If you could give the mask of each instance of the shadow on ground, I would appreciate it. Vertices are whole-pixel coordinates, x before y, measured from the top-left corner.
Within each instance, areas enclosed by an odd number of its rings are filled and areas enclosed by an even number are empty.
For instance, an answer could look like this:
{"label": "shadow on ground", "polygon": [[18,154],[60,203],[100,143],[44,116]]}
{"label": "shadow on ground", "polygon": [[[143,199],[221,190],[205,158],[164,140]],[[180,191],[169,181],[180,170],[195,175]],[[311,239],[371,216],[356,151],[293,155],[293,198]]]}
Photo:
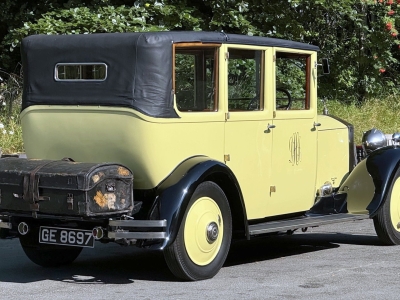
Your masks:
{"label": "shadow on ground", "polygon": [[[76,284],[132,284],[137,280],[160,281],[174,281],[178,280],[170,273],[161,252],[151,252],[131,247],[121,247],[115,244],[96,244],[95,249],[85,249],[77,260],[71,265],[59,268],[42,268],[30,262],[25,256],[17,239],[0,241],[0,282],[25,283],[46,280],[53,280]],[[382,246],[376,236],[329,233],[307,233],[288,236],[274,236],[246,241],[234,242],[224,267],[228,268],[232,266],[270,260],[340,247],[340,244],[348,244],[372,246]]]}
{"label": "shadow on ground", "polygon": [[345,244],[371,246],[383,246],[377,236],[334,233],[307,233],[305,234],[297,234],[290,236],[270,236],[270,237],[254,239],[250,241],[241,241],[232,244],[231,249],[226,262],[225,267],[268,260],[313,252],[340,247],[340,244]]}

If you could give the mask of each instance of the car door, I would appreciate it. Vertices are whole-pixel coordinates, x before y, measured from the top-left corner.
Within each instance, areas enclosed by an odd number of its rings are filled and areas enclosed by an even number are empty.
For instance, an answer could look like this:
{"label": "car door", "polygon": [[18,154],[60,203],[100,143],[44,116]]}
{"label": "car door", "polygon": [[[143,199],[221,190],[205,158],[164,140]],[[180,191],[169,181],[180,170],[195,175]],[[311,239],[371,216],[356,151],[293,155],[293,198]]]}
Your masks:
{"label": "car door", "polygon": [[272,149],[271,180],[270,191],[271,197],[268,208],[268,216],[289,214],[308,210],[314,203],[316,190],[315,186],[317,159],[317,129],[316,118],[317,112],[316,101],[316,72],[315,68],[316,56],[314,52],[297,51],[293,49],[283,49],[275,48],[274,62],[275,84],[275,104],[272,133]]}
{"label": "car door", "polygon": [[225,130],[225,162],[234,173],[240,185],[244,199],[248,219],[264,218],[267,211],[269,192],[269,182],[271,174],[271,156],[272,134],[266,132],[268,124],[272,122],[272,104],[265,101],[272,93],[271,87],[266,88],[267,77],[272,77],[266,74],[266,70],[271,70],[272,60],[266,61],[265,57],[271,57],[272,48],[234,45],[230,45],[225,47],[225,55],[221,81],[224,85],[224,92],[226,117]]}

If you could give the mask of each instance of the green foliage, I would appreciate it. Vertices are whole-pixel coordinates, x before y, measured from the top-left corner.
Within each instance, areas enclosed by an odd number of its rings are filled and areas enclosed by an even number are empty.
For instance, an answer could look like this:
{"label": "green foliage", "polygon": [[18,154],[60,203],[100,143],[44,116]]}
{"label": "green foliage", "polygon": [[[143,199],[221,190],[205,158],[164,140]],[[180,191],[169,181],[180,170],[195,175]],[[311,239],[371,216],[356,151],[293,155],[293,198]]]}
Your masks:
{"label": "green foliage", "polygon": [[239,57],[241,58],[230,58],[228,66],[228,82],[229,86],[228,91],[228,99],[240,98],[244,98],[251,99],[256,97],[258,91],[257,84],[260,80],[258,75],[256,71],[258,66],[257,65],[258,62],[254,59],[246,59]]}
{"label": "green foliage", "polygon": [[[400,101],[399,97],[390,96],[383,99],[369,99],[361,104],[353,103],[344,104],[343,102],[337,100],[331,101],[327,101],[327,106],[329,110],[329,114],[337,116],[353,124],[355,131],[355,136],[356,144],[361,144],[362,134],[366,131],[372,128],[376,128],[379,129],[385,133],[391,134],[395,132],[400,132]],[[322,105],[320,105],[321,114],[322,112]]]}
{"label": "green foliage", "polygon": [[305,98],[306,74],[306,58],[288,58],[278,57],[276,60],[276,71],[277,87],[286,89],[290,94],[292,98],[303,99],[303,103]]}
{"label": "green foliage", "polygon": [[43,0],[30,2],[22,0],[3,0],[0,4],[0,41],[4,35],[0,50],[0,63],[11,71],[10,66],[14,66],[19,59],[18,48],[22,38],[31,34],[62,34],[162,30],[222,30],[227,32],[274,37],[310,43],[320,46],[321,50],[320,57],[330,58],[332,75],[320,77],[319,94],[323,97],[350,102],[355,101],[360,102],[366,99],[398,94],[400,65],[400,53],[397,27],[400,27],[400,4],[391,0],[340,0],[336,1],[326,0],[224,0],[204,0],[200,1],[186,0],[138,0],[134,1],[120,0],[70,0],[66,2],[61,0]]}
{"label": "green foliage", "polygon": [[0,113],[0,140],[1,150],[3,154],[18,153],[24,151],[22,137],[22,130],[18,114],[19,112],[14,111],[12,115],[8,117],[8,114]]}
{"label": "green foliage", "polygon": [[[389,1],[375,1],[371,0],[359,1],[329,1],[325,0],[315,1],[304,0],[280,1],[268,1],[268,9],[261,9],[267,4],[265,0],[254,1],[258,4],[257,8],[261,13],[253,15],[254,19],[253,25],[265,35],[311,43],[320,46],[322,52],[319,57],[328,57],[331,62],[331,75],[320,78],[320,96],[347,101],[362,101],[370,97],[375,97],[379,95],[397,93],[399,65],[399,52],[396,25],[400,24],[400,17],[397,12],[400,8],[396,2],[388,5]],[[387,14],[393,10],[395,14]]]}
{"label": "green foliage", "polygon": [[0,76],[1,80],[0,87],[0,145],[2,153],[14,153],[23,151],[22,132],[19,117],[22,93],[22,79],[20,75],[13,73],[8,73],[1,69],[0,70]]}
{"label": "green foliage", "polygon": [[45,0],[28,2],[23,0],[3,0],[0,4],[0,66],[6,67],[9,72],[13,72],[12,68],[20,59],[18,50],[21,39],[27,35],[36,34],[72,34],[81,33],[137,31],[181,29],[192,30],[199,30],[203,21],[199,16],[195,7],[186,6],[184,2],[171,5],[157,0],[144,1],[110,0],[94,0],[90,1],[70,0],[66,2],[61,0]]}
{"label": "green foliage", "polygon": [[[22,93],[22,78],[21,74],[9,73],[4,70],[0,68],[0,107],[10,116],[13,114],[15,109],[19,110],[20,108]],[[19,64],[17,70],[20,66]]]}
{"label": "green foliage", "polygon": [[147,3],[143,6],[136,6],[128,7],[123,5],[118,7],[108,6],[91,8],[85,7],[79,7],[67,9],[59,9],[46,13],[36,22],[25,22],[23,27],[13,30],[11,35],[7,37],[6,41],[11,44],[11,49],[19,46],[19,43],[23,37],[33,34],[83,34],[105,32],[149,31],[160,30],[165,30],[180,26],[190,27],[192,31],[199,28],[199,19],[190,16],[192,11],[188,9],[178,12],[177,7],[166,5],[160,5]]}
{"label": "green foliage", "polygon": [[19,119],[19,113],[20,109],[22,84],[21,79],[18,75],[5,73],[6,72],[0,70],[0,74],[3,81],[0,85],[0,145],[2,153],[14,153],[23,151],[22,131]]}

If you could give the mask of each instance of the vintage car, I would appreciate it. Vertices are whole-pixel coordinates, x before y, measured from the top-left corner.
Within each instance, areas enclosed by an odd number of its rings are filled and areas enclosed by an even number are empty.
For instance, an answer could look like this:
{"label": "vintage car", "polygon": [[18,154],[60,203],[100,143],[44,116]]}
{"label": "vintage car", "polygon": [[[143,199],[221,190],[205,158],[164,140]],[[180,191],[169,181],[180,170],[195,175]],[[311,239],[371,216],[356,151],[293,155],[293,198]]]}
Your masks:
{"label": "vintage car", "polygon": [[59,266],[73,262],[84,247],[94,247],[95,241],[116,243],[163,251],[166,262],[173,274],[184,280],[199,280],[214,277],[223,265],[233,239],[247,239],[332,223],[373,218],[378,237],[386,244],[400,244],[400,153],[397,137],[390,146],[378,131],[370,132],[358,154],[354,142],[352,125],[333,116],[317,114],[317,77],[323,72],[317,58],[318,46],[278,39],[212,32],[147,32],[80,35],[38,35],[25,38],[22,43],[24,86],[21,117],[25,149],[28,159],[8,158],[0,159],[0,225],[5,236],[18,237],[25,253],[35,263],[46,267]]}

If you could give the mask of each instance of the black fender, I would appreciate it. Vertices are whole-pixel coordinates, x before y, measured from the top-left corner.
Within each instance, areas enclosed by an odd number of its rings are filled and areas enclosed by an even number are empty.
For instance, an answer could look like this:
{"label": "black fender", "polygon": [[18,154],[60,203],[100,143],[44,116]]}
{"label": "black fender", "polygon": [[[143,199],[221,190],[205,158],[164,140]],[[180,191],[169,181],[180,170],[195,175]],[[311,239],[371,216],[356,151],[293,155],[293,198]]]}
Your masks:
{"label": "black fender", "polygon": [[373,180],[375,187],[375,192],[372,200],[366,209],[369,211],[371,217],[374,217],[379,209],[385,201],[387,194],[395,178],[394,177],[397,170],[399,166],[400,160],[400,148],[394,146],[390,146],[374,151],[367,159],[367,164],[366,162],[367,169]]}
{"label": "black fender", "polygon": [[196,156],[183,161],[169,176],[158,185],[156,192],[156,199],[150,214],[150,219],[167,220],[166,231],[168,237],[162,246],[162,248],[172,243],[175,239],[191,197],[198,185],[205,181],[212,181],[219,185],[225,193],[231,206],[232,214],[232,218],[237,220],[239,213],[240,225],[245,235],[248,236],[247,217],[242,194],[238,181],[232,171],[223,163],[209,158],[205,156]]}
{"label": "black fender", "polygon": [[375,216],[379,209],[383,204],[386,198],[386,196],[394,179],[395,174],[400,164],[400,148],[395,146],[389,146],[377,150],[373,152],[357,165],[340,187],[339,189],[339,193],[347,193],[347,205],[350,213],[363,213],[363,210],[369,214],[372,219]]}

